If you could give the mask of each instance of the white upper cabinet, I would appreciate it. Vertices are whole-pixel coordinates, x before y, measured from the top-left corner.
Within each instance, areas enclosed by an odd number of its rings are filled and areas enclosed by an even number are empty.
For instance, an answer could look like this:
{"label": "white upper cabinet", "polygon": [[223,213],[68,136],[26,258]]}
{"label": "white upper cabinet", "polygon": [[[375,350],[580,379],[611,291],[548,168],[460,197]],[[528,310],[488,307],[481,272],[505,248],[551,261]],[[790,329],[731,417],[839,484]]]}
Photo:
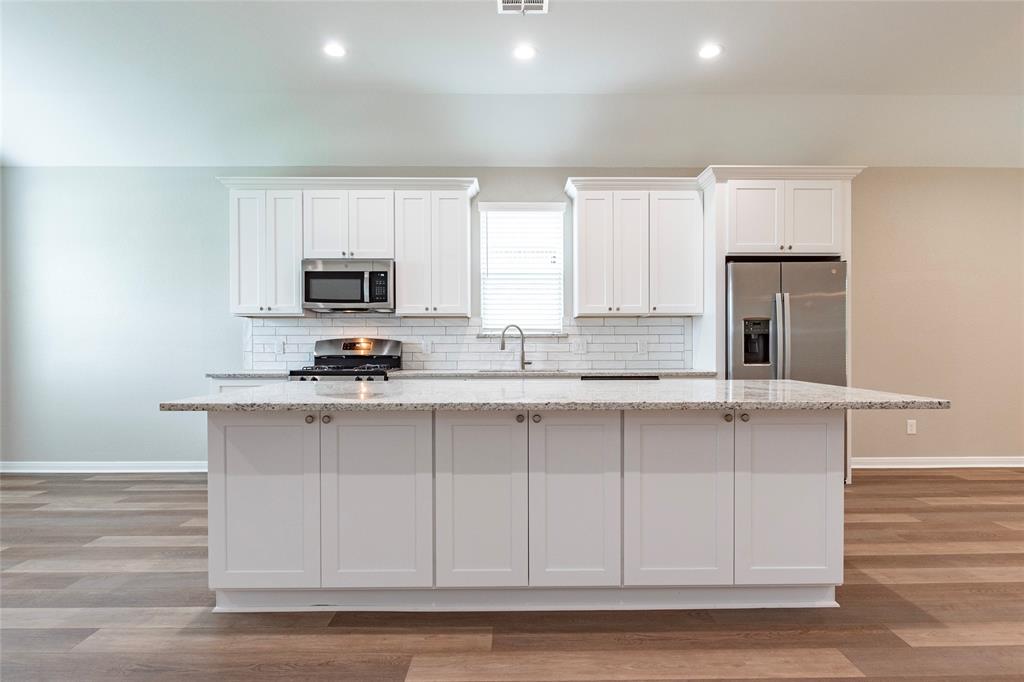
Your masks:
{"label": "white upper cabinet", "polygon": [[364,259],[394,259],[394,190],[350,190],[348,198],[348,257]]}
{"label": "white upper cabinet", "polygon": [[265,296],[266,312],[278,315],[302,315],[302,275],[301,270],[302,248],[302,197],[300,191],[288,190],[272,190],[267,192],[266,205],[266,277]]}
{"label": "white upper cabinet", "polygon": [[704,261],[703,238],[703,213],[700,192],[694,190],[650,192],[650,314],[694,315],[703,313],[703,265]]}
{"label": "white upper cabinet", "polygon": [[640,315],[649,313],[649,193],[640,191],[613,192],[613,249],[614,313],[619,314]]}
{"label": "white upper cabinet", "polygon": [[842,182],[833,180],[801,180],[785,182],[786,200],[786,253],[841,253],[843,245],[842,214]]}
{"label": "white upper cabinet", "polygon": [[249,316],[302,315],[301,279],[302,225],[302,191],[288,190],[232,190],[230,194],[230,247],[229,271],[230,309],[233,314]]}
{"label": "white upper cabinet", "polygon": [[666,178],[569,178],[565,191],[574,199],[574,292],[573,309],[576,316],[696,315],[703,312],[704,221],[701,197],[694,180]]}
{"label": "white upper cabinet", "polygon": [[465,191],[439,191],[398,191],[395,196],[396,207],[395,222],[396,313],[405,316],[470,316],[470,224],[469,197]]}
{"label": "white upper cabinet", "polygon": [[470,222],[469,199],[465,192],[453,191],[433,191],[431,198],[432,246],[431,251],[432,264],[431,271],[431,314],[450,316],[469,316],[471,299],[470,292],[471,263],[470,258]]}
{"label": "white upper cabinet", "polygon": [[575,199],[574,206],[574,309],[576,315],[604,315],[612,313],[614,308],[613,274],[614,270],[613,195],[611,191],[580,191]]}
{"label": "white upper cabinet", "polygon": [[784,250],[784,235],[785,231],[784,212],[785,191],[784,182],[771,180],[731,180],[728,184],[728,251],[736,253],[772,253]]}
{"label": "white upper cabinet", "polygon": [[725,211],[726,244],[728,254],[827,255],[844,255],[846,234],[850,228],[850,213],[849,198],[852,179],[861,169],[850,167],[724,167],[709,167],[700,178],[706,188],[711,181],[717,182],[718,192],[724,186],[726,194]]}
{"label": "white upper cabinet", "polygon": [[320,189],[303,191],[303,257],[311,259],[340,258],[349,256],[349,192],[345,190]]}
{"label": "white upper cabinet", "polygon": [[431,305],[432,262],[431,195],[430,191],[409,190],[395,192],[395,246],[396,280],[395,284],[396,310],[397,315],[429,314]]}

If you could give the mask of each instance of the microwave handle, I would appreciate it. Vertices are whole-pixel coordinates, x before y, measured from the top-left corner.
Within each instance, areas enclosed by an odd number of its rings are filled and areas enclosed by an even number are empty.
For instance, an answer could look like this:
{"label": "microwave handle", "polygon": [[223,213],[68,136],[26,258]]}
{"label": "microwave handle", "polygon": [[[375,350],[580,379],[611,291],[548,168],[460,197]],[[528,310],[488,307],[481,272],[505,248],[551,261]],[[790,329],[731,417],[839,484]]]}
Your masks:
{"label": "microwave handle", "polygon": [[363,303],[370,303],[370,286],[369,288],[370,271],[366,270],[363,274]]}

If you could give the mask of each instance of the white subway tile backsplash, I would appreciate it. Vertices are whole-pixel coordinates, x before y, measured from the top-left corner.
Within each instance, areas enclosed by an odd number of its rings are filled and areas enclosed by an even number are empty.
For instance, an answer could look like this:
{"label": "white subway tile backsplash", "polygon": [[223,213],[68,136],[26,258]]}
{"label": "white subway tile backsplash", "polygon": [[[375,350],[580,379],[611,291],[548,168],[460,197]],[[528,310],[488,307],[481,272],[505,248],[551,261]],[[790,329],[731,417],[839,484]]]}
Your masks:
{"label": "white subway tile backsplash", "polygon": [[[252,318],[243,332],[242,358],[244,367],[254,369],[291,369],[312,363],[313,344],[320,339],[353,336],[375,336],[398,339],[403,342],[403,367],[410,369],[519,369],[519,338],[513,334],[505,351],[499,351],[499,337],[491,335],[481,336],[480,318],[404,318],[376,315],[309,315],[299,318]],[[581,318],[564,321],[563,336],[526,337],[526,353],[532,369],[573,370],[600,369],[692,369],[692,319],[687,317],[651,318]],[[573,343],[577,339],[584,341],[586,353],[572,353]],[[638,352],[645,345],[645,352]]]}

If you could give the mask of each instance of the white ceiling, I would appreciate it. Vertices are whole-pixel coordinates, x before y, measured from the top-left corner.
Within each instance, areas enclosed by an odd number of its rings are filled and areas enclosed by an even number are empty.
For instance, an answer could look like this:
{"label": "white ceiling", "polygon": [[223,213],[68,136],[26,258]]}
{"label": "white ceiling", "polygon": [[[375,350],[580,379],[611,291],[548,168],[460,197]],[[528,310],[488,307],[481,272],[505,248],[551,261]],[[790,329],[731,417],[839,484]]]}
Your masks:
{"label": "white ceiling", "polygon": [[[7,163],[71,165],[396,164],[463,165],[700,165],[707,162],[850,162],[897,165],[1020,165],[1024,83],[1024,2],[674,2],[551,0],[551,13],[541,16],[497,16],[493,0],[377,2],[6,2],[2,5],[4,152]],[[722,43],[726,53],[713,63],[696,59],[695,50],[708,38]],[[328,37],[342,40],[350,54],[339,62],[324,58],[319,48]],[[532,63],[515,62],[509,52],[522,39],[537,45],[539,55]]]}

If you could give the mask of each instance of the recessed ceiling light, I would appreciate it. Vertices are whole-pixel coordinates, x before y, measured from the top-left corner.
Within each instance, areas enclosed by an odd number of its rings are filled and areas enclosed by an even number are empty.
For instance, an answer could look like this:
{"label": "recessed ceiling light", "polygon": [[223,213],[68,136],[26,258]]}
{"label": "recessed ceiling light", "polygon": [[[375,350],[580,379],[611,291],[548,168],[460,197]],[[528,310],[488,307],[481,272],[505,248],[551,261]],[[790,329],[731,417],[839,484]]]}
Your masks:
{"label": "recessed ceiling light", "polygon": [[346,49],[342,44],[336,41],[329,41],[323,45],[323,52],[328,56],[336,58],[344,57],[346,54]]}
{"label": "recessed ceiling light", "polygon": [[513,56],[518,60],[525,61],[533,59],[536,55],[536,50],[534,46],[528,43],[521,43],[516,46],[513,52]]}
{"label": "recessed ceiling light", "polygon": [[706,43],[699,49],[699,57],[706,60],[712,59],[718,57],[722,51],[721,45],[714,43]]}

